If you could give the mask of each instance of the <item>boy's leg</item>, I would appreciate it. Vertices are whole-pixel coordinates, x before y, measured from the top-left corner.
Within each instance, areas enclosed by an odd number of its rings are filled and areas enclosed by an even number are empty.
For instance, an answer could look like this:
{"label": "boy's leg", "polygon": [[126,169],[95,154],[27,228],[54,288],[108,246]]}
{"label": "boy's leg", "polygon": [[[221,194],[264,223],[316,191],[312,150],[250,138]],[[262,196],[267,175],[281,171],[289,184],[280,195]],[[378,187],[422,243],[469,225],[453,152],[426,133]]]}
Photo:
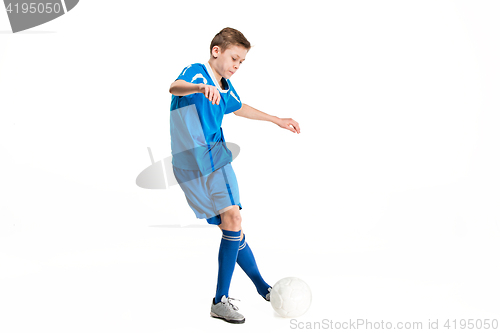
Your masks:
{"label": "boy's leg", "polygon": [[[242,228],[239,230],[241,230],[240,243],[243,239],[244,235]],[[219,227],[221,230],[222,232],[223,228],[220,226],[222,225],[220,223]]]}
{"label": "boy's leg", "polygon": [[229,288],[234,269],[235,266],[241,239],[241,216],[239,212],[239,206],[232,206],[232,209],[227,210],[221,214],[221,223],[219,226],[222,231],[222,237],[219,252],[218,260],[219,264],[216,294],[214,302],[215,303],[221,302],[222,296],[228,297]]}
{"label": "boy's leg", "polygon": [[[237,263],[252,281],[257,289],[258,293],[267,300],[266,296],[269,292],[270,285],[265,282],[261,275],[255,260],[255,258],[247,242],[246,243],[245,235],[240,226],[241,234],[238,254],[237,257]],[[223,230],[228,227],[227,225],[223,227],[222,224],[218,226]],[[239,210],[235,210],[235,214],[240,215]],[[239,206],[232,206],[235,207]]]}
{"label": "boy's leg", "polygon": [[243,237],[240,243],[240,245],[237,259],[237,263],[252,281],[254,284],[258,292],[264,299],[268,300],[266,296],[269,292],[270,285],[265,282],[261,275],[250,247],[246,241],[245,235],[243,233]]}

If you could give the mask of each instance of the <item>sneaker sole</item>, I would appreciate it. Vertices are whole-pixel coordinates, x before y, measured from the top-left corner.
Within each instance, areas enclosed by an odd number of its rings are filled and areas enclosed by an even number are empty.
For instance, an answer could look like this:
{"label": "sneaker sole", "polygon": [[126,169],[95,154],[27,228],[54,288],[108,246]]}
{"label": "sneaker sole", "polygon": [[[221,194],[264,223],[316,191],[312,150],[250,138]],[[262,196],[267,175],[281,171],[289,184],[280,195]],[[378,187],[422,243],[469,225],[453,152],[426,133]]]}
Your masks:
{"label": "sneaker sole", "polygon": [[210,312],[211,317],[218,319],[220,319],[230,323],[239,324],[241,324],[245,322],[245,318],[241,319],[243,320],[229,319],[225,318],[216,314],[212,312]]}

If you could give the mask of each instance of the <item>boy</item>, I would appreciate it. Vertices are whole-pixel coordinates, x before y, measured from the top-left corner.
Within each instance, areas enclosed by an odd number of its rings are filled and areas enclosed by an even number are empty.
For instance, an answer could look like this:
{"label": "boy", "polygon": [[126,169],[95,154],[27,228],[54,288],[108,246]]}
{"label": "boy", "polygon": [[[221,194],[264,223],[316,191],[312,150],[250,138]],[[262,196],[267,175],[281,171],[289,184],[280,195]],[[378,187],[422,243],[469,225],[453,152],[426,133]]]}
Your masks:
{"label": "boy", "polygon": [[214,37],[210,46],[211,57],[206,64],[197,63],[186,67],[179,76],[171,85],[169,91],[172,95],[170,118],[170,126],[173,170],[176,178],[197,218],[206,219],[209,224],[218,225],[222,232],[218,258],[219,264],[216,293],[211,306],[211,316],[232,323],[244,323],[245,317],[237,312],[238,308],[229,301],[228,290],[236,262],[250,278],[263,298],[269,301],[271,286],[263,280],[241,228],[242,219],[239,210],[242,209],[236,177],[231,165],[232,159],[231,151],[226,147],[221,124],[224,115],[231,113],[250,119],[270,121],[281,127],[300,134],[299,124],[291,118],[284,119],[272,116],[241,103],[240,99],[229,79],[238,70],[251,46],[242,33],[232,28],[225,28]]}

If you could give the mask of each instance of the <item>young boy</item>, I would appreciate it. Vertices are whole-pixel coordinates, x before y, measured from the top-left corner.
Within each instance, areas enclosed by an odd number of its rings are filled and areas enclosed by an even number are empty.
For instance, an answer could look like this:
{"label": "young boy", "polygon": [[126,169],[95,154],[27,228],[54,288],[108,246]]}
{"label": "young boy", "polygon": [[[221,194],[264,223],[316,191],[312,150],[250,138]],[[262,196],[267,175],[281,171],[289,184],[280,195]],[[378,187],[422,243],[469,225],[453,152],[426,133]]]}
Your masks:
{"label": "young boy", "polygon": [[178,78],[171,84],[169,92],[173,95],[171,103],[170,124],[172,159],[174,174],[197,218],[206,219],[209,224],[219,225],[222,235],[218,257],[218,273],[216,293],[211,306],[211,316],[232,323],[244,323],[245,317],[237,312],[238,308],[229,301],[228,291],[236,262],[250,278],[263,298],[269,302],[271,286],[264,281],[256,264],[255,259],[242,231],[241,226],[242,219],[239,210],[242,209],[236,177],[231,165],[232,159],[231,151],[226,147],[221,124],[224,115],[231,113],[250,119],[270,121],[283,128],[300,134],[299,124],[291,118],[280,118],[272,116],[241,103],[240,99],[229,79],[236,73],[252,46],[240,31],[230,28],[224,28],[214,37],[210,46],[211,57],[205,64],[196,63],[184,68]]}

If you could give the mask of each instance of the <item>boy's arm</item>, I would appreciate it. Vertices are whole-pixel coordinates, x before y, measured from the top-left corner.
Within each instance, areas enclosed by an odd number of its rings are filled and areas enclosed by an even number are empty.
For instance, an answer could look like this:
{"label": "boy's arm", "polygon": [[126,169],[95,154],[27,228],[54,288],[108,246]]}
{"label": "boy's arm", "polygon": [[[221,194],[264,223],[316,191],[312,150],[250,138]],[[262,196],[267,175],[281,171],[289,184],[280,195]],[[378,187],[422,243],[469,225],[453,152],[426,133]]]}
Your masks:
{"label": "boy's arm", "polygon": [[241,108],[233,113],[235,114],[235,115],[250,119],[259,120],[269,121],[275,123],[279,118],[275,116],[270,115],[260,111],[248,105],[243,103]]}
{"label": "boy's arm", "polygon": [[300,133],[300,128],[298,123],[294,120],[290,118],[281,118],[267,114],[252,107],[243,103],[241,108],[234,112],[235,115],[250,119],[259,120],[269,121],[281,127],[289,130],[295,133]]}
{"label": "boy's arm", "polygon": [[220,100],[220,94],[215,86],[208,85],[200,83],[201,84],[190,83],[180,79],[173,82],[170,87],[169,91],[172,95],[179,96],[184,96],[196,93],[203,93],[207,99],[208,99],[214,104],[219,104]]}
{"label": "boy's arm", "polygon": [[183,80],[175,80],[171,85],[169,91],[172,94],[176,96],[185,96],[190,94],[197,93],[201,92],[201,85],[199,84],[190,83]]}

